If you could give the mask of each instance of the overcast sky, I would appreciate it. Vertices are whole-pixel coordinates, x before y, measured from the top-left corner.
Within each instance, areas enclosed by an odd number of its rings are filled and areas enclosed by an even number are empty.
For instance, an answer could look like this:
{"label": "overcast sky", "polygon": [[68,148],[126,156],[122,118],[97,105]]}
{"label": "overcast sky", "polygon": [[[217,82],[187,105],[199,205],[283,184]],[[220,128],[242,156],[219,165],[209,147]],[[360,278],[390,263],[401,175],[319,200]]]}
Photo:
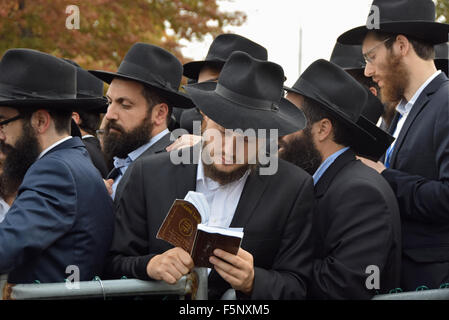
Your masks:
{"label": "overcast sky", "polygon": [[[222,10],[227,11],[241,10],[247,14],[247,20],[245,24],[239,27],[230,27],[224,30],[240,34],[262,45],[267,48],[269,60],[277,63],[282,66],[287,77],[286,85],[292,85],[299,76],[299,58],[300,28],[302,28],[302,59],[301,70],[303,71],[314,61],[321,58],[329,59],[336,40],[340,34],[352,28],[365,24],[373,0],[233,0],[231,1],[219,1]],[[186,45],[182,52],[187,56],[198,60],[203,60],[212,41],[212,36],[201,43],[182,43]]]}

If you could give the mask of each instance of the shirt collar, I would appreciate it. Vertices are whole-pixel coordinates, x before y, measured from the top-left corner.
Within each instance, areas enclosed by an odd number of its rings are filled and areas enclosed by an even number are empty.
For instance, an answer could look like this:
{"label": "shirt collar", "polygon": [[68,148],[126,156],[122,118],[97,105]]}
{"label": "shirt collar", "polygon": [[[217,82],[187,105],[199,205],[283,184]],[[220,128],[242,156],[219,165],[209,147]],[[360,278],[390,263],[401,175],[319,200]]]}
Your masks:
{"label": "shirt collar", "polygon": [[439,70],[436,72],[426,80],[423,84],[415,93],[412,98],[408,102],[407,100],[403,98],[400,102],[396,108],[396,109],[401,115],[402,116],[407,115],[411,110],[416,101],[421,94],[424,90],[441,72],[441,70]]}
{"label": "shirt collar", "polygon": [[72,136],[68,136],[64,138],[59,140],[41,152],[37,159],[40,159],[42,157],[52,149],[58,145],[72,138]]}
{"label": "shirt collar", "polygon": [[314,185],[316,185],[321,177],[334,161],[342,154],[348,150],[349,150],[349,147],[346,147],[339,150],[331,155],[323,161],[323,162],[313,175]]}
{"label": "shirt collar", "polygon": [[82,136],[82,139],[92,138],[96,138],[92,135],[89,134]]}

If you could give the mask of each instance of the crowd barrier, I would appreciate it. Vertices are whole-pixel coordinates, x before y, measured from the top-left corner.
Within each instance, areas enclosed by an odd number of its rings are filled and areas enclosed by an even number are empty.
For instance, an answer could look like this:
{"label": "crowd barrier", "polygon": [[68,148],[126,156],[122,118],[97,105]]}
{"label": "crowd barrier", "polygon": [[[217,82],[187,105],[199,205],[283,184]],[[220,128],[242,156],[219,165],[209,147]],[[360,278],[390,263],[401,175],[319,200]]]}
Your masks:
{"label": "crowd barrier", "polygon": [[196,268],[193,272],[183,277],[175,284],[171,285],[161,281],[146,281],[134,279],[106,280],[102,280],[98,277],[91,281],[83,281],[76,283],[54,283],[12,284],[7,283],[5,274],[0,279],[0,285],[3,300],[56,300],[79,299],[87,299],[98,298],[105,299],[113,297],[129,297],[157,295],[177,295],[181,299],[189,298],[193,300],[207,300],[207,282],[208,274],[206,268]]}

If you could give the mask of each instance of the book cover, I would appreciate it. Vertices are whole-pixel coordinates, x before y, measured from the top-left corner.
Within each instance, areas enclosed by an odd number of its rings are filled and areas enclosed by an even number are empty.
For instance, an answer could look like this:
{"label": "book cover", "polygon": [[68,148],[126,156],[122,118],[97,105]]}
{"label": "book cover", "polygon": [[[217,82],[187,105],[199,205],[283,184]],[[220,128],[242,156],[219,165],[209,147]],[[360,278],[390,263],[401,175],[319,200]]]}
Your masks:
{"label": "book cover", "polygon": [[224,228],[209,226],[203,222],[208,222],[210,214],[206,199],[203,194],[190,191],[186,197],[186,199],[192,200],[196,205],[186,200],[176,199],[172,205],[168,213],[159,229],[156,237],[166,241],[176,247],[181,247],[191,255],[196,267],[213,267],[209,262],[209,257],[213,255],[213,251],[218,248],[236,255],[239,249],[243,235],[243,228]]}

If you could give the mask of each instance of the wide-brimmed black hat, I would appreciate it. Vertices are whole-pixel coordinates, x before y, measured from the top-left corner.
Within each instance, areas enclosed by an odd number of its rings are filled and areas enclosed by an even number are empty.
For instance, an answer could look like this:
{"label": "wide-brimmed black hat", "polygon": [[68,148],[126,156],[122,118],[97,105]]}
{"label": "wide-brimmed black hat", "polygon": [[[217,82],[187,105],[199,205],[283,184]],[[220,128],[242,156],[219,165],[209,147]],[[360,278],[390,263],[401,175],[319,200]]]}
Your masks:
{"label": "wide-brimmed black hat", "polygon": [[234,51],[239,51],[246,52],[254,58],[261,60],[267,60],[267,50],[262,46],[242,36],[235,34],[221,34],[214,39],[211,45],[204,61],[195,61],[184,64],[184,75],[189,78],[193,79],[197,79],[201,68],[206,65],[210,65],[215,67],[222,68],[226,61]]}
{"label": "wide-brimmed black hat", "polygon": [[154,45],[142,43],[136,43],[130,49],[125,56],[119,67],[117,72],[111,72],[95,70],[89,70],[90,73],[107,83],[110,84],[114,78],[119,78],[136,81],[154,89],[162,96],[170,101],[174,107],[183,108],[190,108],[194,105],[187,96],[178,90],[181,82],[183,69],[179,60],[172,54],[164,49]]}
{"label": "wide-brimmed black hat", "polygon": [[275,63],[256,59],[246,53],[237,51],[232,54],[224,66],[217,82],[205,82],[186,86],[186,91],[200,110],[211,119],[226,129],[239,129],[243,130],[252,129],[278,129],[278,135],[283,136],[303,129],[307,123],[302,111],[283,97],[283,89],[284,73],[282,67]]}
{"label": "wide-brimmed black hat", "polygon": [[436,67],[438,70],[442,70],[447,76],[448,74],[448,70],[449,50],[449,45],[448,43],[444,43],[435,46],[435,63]]}
{"label": "wide-brimmed black hat", "polygon": [[[352,29],[342,34],[337,41],[343,44],[352,44],[350,45],[362,44],[366,34],[370,31],[378,31],[388,33],[401,34],[432,44],[436,44],[448,42],[449,24],[439,23],[435,22],[436,16],[435,3],[431,0],[374,0],[372,5],[377,7],[372,7],[366,25]],[[375,25],[376,20],[374,16],[378,13],[379,25]]]}
{"label": "wide-brimmed black hat", "polygon": [[71,110],[78,108],[88,110],[89,106],[88,102],[90,98],[83,98],[77,99],[76,68],[63,60],[48,54],[29,49],[10,49],[5,53],[0,62],[0,105],[13,107],[44,108]]}
{"label": "wide-brimmed black hat", "polygon": [[343,69],[347,71],[356,70],[364,70],[366,65],[365,60],[362,53],[362,45],[347,45],[341,44],[337,42],[334,47],[330,59],[331,62],[339,66]]}
{"label": "wide-brimmed black hat", "polygon": [[99,79],[91,74],[86,70],[84,69],[74,61],[64,58],[65,61],[75,66],[77,74],[77,93],[76,98],[81,99],[82,103],[86,104],[89,108],[89,112],[102,113],[106,113],[107,111],[108,103],[107,99],[103,96],[104,82]]}
{"label": "wide-brimmed black hat", "polygon": [[335,117],[351,132],[353,137],[351,147],[360,155],[371,158],[379,158],[385,151],[388,147],[380,154],[377,148],[371,147],[379,143],[376,138],[376,132],[378,128],[371,122],[361,115],[364,108],[371,103],[366,89],[354,79],[345,71],[337,65],[322,59],[320,59],[311,64],[302,74],[292,88],[283,87],[289,92],[296,93],[309,98],[317,102],[327,111]]}

